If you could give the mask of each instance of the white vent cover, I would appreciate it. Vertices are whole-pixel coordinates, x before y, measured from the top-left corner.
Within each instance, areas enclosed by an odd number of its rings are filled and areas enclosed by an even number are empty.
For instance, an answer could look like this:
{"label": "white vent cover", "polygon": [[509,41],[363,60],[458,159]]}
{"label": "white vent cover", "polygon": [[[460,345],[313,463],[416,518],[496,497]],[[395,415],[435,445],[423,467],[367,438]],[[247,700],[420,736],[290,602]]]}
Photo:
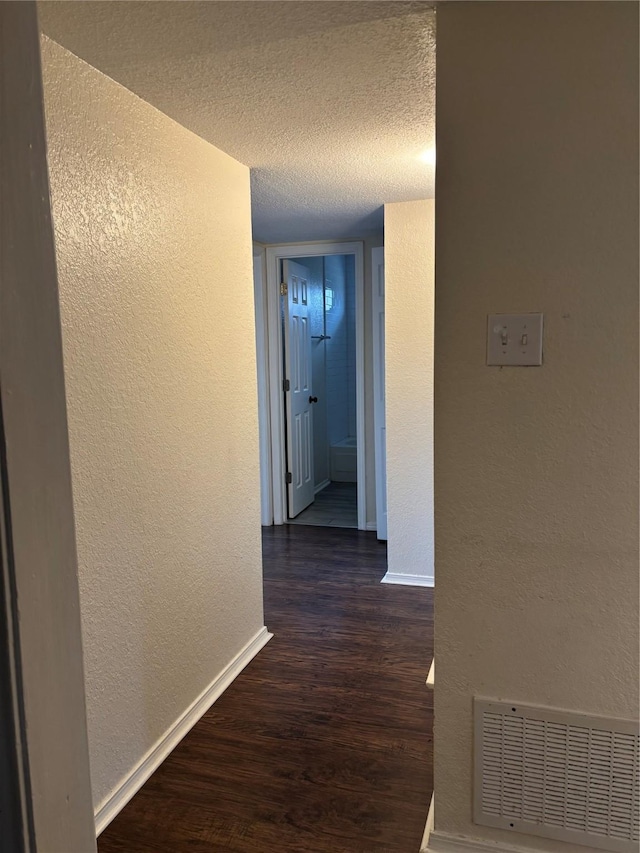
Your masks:
{"label": "white vent cover", "polygon": [[475,746],[474,823],[625,853],[637,853],[640,830],[640,738],[637,723],[581,715],[554,709],[490,701],[476,698],[474,704]]}

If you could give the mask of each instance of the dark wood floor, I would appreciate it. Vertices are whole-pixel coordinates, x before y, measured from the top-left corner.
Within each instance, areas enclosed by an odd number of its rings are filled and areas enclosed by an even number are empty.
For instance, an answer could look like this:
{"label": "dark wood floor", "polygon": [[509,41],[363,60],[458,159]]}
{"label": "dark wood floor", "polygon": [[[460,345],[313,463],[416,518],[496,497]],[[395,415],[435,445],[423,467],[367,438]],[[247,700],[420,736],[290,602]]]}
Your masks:
{"label": "dark wood floor", "polygon": [[266,624],[276,634],[99,838],[99,853],[231,852],[250,853],[418,853],[432,788],[432,694],[424,685],[432,653],[432,597],[431,590],[380,584],[386,561],[385,549],[372,534],[343,529],[285,526],[265,529],[264,539]]}

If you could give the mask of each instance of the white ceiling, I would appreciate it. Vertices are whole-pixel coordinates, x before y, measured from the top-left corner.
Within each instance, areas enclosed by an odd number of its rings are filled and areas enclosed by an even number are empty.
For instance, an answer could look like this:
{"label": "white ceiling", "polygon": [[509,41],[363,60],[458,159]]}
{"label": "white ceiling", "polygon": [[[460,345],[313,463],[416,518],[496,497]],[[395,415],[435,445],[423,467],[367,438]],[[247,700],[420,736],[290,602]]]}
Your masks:
{"label": "white ceiling", "polygon": [[434,197],[434,168],[417,159],[420,152],[435,146],[435,16],[427,2],[363,2],[323,0],[224,0],[220,2],[153,2],[62,2],[47,0],[39,3],[41,26],[46,34],[177,121],[251,168],[254,239],[275,242],[363,237],[382,229],[382,205],[386,202]]}

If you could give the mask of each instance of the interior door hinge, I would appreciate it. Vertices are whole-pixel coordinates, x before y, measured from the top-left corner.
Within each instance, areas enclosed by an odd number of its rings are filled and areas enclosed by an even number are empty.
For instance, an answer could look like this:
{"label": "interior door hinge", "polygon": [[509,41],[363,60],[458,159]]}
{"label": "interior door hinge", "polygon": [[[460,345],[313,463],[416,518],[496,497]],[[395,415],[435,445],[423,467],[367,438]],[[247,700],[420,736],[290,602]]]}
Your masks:
{"label": "interior door hinge", "polygon": [[288,292],[288,287],[286,282],[282,282],[280,285],[280,293],[282,296],[286,296]]}
{"label": "interior door hinge", "polygon": [[292,483],[292,474],[291,472],[287,472],[285,477],[287,485]]}
{"label": "interior door hinge", "polygon": [[283,379],[283,391],[286,392],[290,391],[290,380],[286,379]]}

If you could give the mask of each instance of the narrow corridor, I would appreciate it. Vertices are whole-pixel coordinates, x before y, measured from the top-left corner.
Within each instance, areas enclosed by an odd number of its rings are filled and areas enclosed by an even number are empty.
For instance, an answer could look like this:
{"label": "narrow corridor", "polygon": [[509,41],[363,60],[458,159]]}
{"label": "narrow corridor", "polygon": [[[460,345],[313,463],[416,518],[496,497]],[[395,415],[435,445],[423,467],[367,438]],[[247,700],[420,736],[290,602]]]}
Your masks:
{"label": "narrow corridor", "polygon": [[418,853],[432,789],[432,693],[425,685],[433,643],[432,590],[379,584],[386,567],[386,549],[373,534],[344,529],[285,526],[264,529],[265,621],[275,637],[211,708],[99,839],[99,853],[224,853]]}

